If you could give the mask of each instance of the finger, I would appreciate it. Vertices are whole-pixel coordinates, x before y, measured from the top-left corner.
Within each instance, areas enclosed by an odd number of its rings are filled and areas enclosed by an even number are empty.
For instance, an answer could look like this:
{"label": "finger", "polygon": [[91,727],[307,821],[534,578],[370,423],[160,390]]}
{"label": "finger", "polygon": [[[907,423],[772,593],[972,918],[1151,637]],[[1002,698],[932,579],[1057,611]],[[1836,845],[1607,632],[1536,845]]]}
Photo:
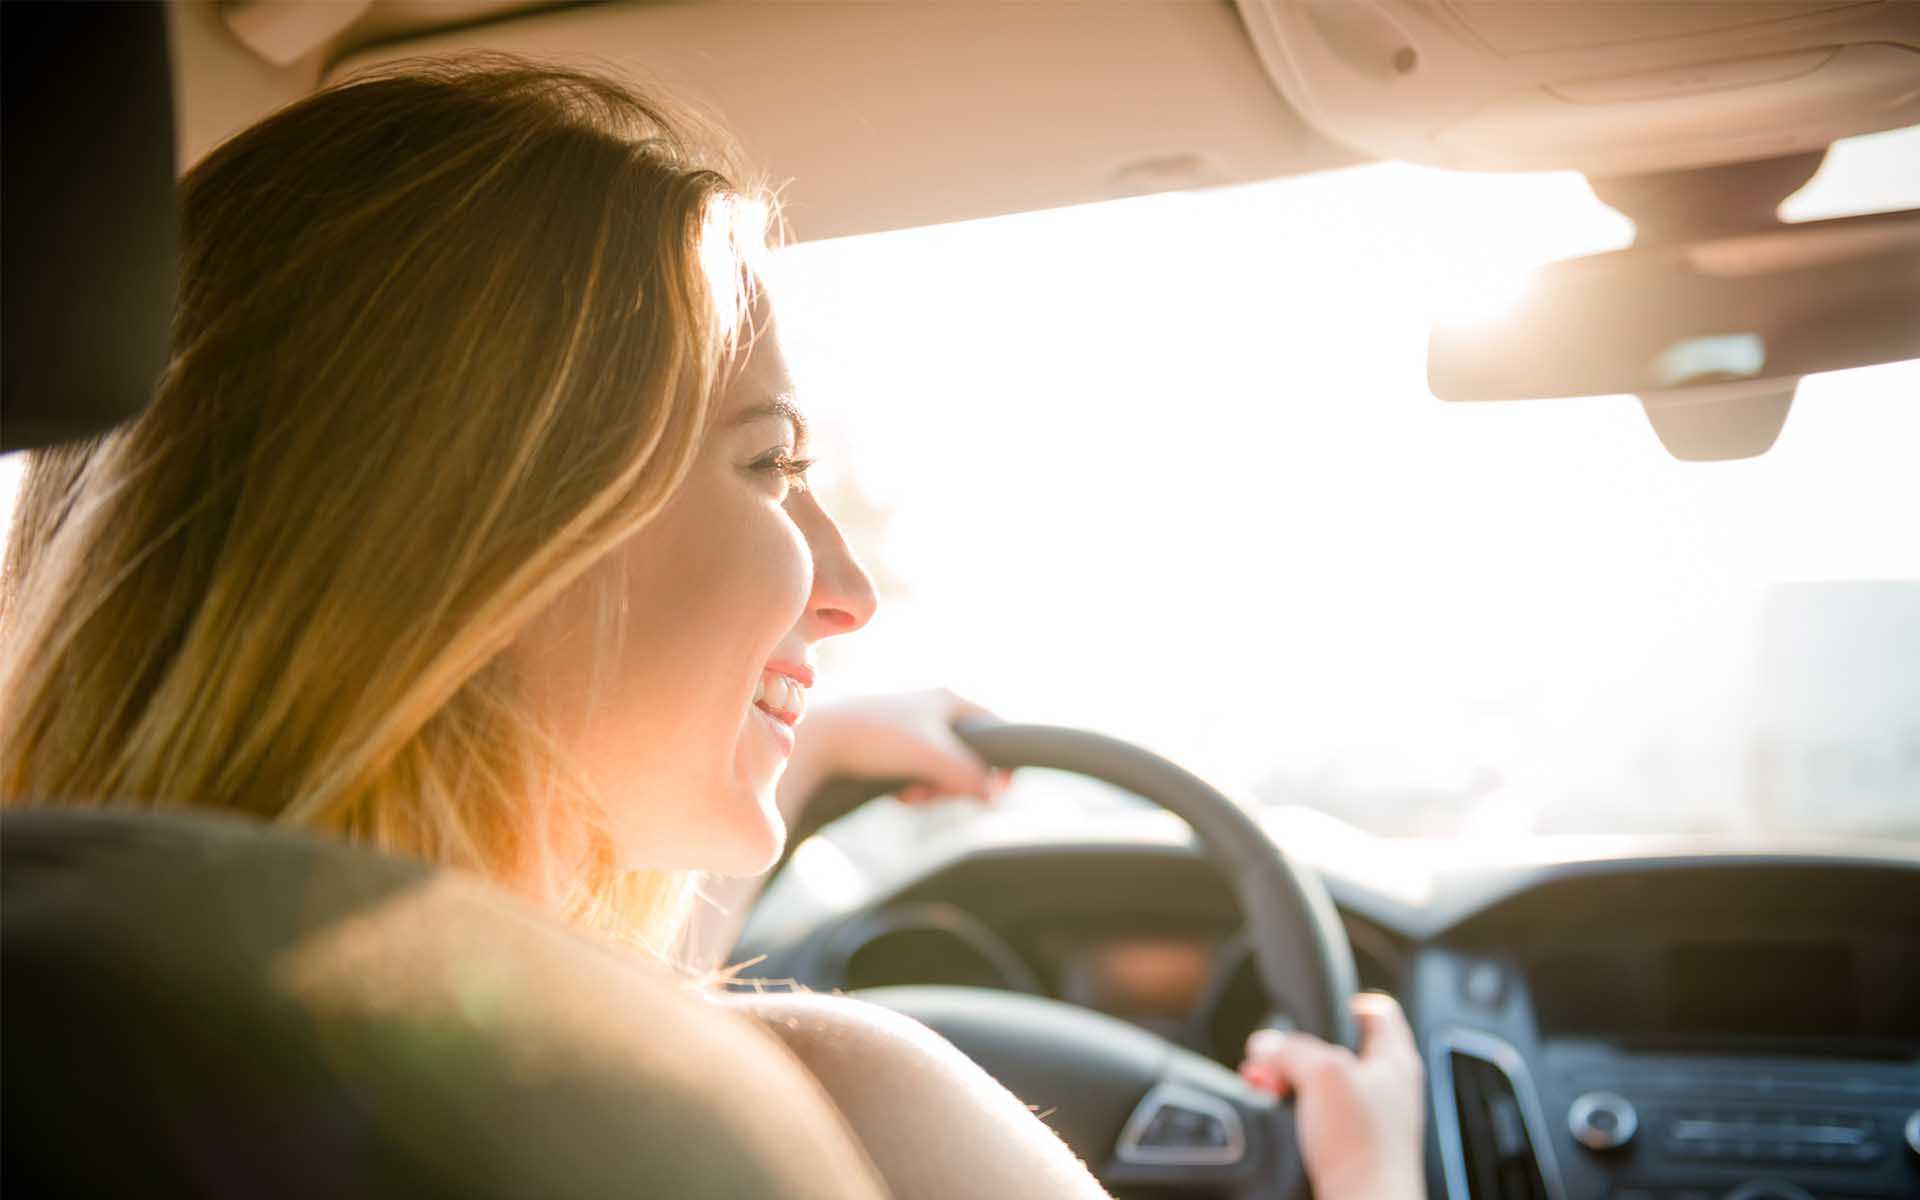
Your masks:
{"label": "finger", "polygon": [[997,715],[990,710],[948,689],[941,689],[938,693],[946,705],[949,713],[949,720],[959,720],[971,718],[980,718],[999,719]]}
{"label": "finger", "polygon": [[921,784],[912,784],[900,789],[896,796],[897,800],[903,804],[910,805],[918,805],[927,803],[934,798],[933,789],[927,785]]}
{"label": "finger", "polygon": [[949,731],[941,730],[921,744],[912,774],[916,781],[930,785],[939,795],[970,796],[985,800],[990,796],[990,769],[978,755]]}
{"label": "finger", "polygon": [[1278,1095],[1284,1095],[1283,1082],[1275,1074],[1259,1063],[1248,1061],[1240,1063],[1239,1074],[1252,1087]]}
{"label": "finger", "polygon": [[1417,1058],[1418,1054],[1411,1030],[1399,1005],[1391,996],[1378,992],[1364,992],[1353,996],[1352,1011],[1359,1031],[1360,1057],[1369,1060],[1380,1058]]}
{"label": "finger", "polygon": [[1284,1095],[1318,1072],[1352,1060],[1349,1052],[1311,1035],[1290,1031],[1259,1029],[1250,1035],[1246,1047],[1247,1063],[1257,1070],[1265,1071],[1276,1080],[1278,1094]]}

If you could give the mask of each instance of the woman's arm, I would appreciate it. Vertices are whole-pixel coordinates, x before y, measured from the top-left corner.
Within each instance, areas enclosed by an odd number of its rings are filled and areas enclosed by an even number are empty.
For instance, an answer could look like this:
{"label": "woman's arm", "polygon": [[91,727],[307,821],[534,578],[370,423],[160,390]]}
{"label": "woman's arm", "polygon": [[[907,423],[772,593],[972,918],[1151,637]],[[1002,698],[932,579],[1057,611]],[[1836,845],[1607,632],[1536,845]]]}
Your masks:
{"label": "woman's arm", "polygon": [[898,1200],[992,1197],[1008,1200],[1107,1200],[1108,1195],[1066,1145],[1021,1101],[948,1042],[915,1021],[877,1006],[846,998],[813,994],[735,994],[723,996],[721,1002],[748,1010],[785,1043],[829,1093]]}
{"label": "woman's arm", "polygon": [[[948,1042],[910,1018],[845,997],[786,993],[726,995],[720,1001],[747,1011],[780,1038],[828,1092],[898,1200],[974,1197],[1097,1200],[1108,1196],[1085,1166],[1025,1104]],[[1398,1005],[1385,995],[1365,994],[1354,998],[1362,1045],[1358,1055],[1303,1034],[1256,1033],[1241,1073],[1256,1086],[1296,1097],[1296,1129],[1315,1194],[1330,1200],[1420,1200],[1425,1194],[1421,1148],[1423,1126],[1420,1058]]]}

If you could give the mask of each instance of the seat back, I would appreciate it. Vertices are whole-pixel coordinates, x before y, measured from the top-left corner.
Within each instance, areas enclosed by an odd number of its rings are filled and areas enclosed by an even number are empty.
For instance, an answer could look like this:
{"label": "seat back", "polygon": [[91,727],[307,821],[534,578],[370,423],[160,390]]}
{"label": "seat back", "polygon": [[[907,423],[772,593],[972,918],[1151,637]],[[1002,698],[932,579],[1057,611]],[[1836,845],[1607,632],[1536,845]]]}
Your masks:
{"label": "seat back", "polygon": [[0,1038],[4,1043],[4,1176],[17,1194],[233,1196],[726,1197],[856,1198],[883,1194],[872,1167],[813,1078],[764,1030],[697,997],[686,984],[561,927],[482,882],[247,821],[120,811],[23,811],[0,816]]}

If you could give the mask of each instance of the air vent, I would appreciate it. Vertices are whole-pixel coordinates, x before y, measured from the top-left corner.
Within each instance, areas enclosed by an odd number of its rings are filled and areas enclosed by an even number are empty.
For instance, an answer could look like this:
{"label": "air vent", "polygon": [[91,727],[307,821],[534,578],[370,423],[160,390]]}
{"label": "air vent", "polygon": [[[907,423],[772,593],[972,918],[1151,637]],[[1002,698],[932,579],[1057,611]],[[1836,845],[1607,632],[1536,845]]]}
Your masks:
{"label": "air vent", "polygon": [[1545,1189],[1517,1098],[1510,1082],[1496,1065],[1457,1051],[1452,1056],[1453,1082],[1468,1191],[1473,1200],[1546,1200]]}
{"label": "air vent", "polygon": [[1449,1200],[1563,1200],[1560,1183],[1540,1118],[1538,1103],[1520,1056],[1502,1040],[1472,1031],[1452,1030],[1433,1038],[1432,1051],[1435,1114],[1439,1124]]}

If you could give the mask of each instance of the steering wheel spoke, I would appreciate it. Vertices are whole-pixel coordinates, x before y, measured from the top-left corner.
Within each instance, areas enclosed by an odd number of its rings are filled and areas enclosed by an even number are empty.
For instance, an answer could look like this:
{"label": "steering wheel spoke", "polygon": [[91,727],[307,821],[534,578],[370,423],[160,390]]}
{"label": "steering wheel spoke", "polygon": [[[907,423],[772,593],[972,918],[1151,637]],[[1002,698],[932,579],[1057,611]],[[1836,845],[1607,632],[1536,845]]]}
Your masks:
{"label": "steering wheel spoke", "polygon": [[1291,1109],[1216,1062],[1122,1020],[1044,997],[973,987],[905,986],[858,990],[851,996],[908,1015],[943,1036],[1039,1113],[1107,1185],[1152,1185],[1189,1187],[1251,1200],[1289,1200],[1304,1195],[1304,1176],[1294,1141]]}
{"label": "steering wheel spoke", "polygon": [[1165,1077],[1143,1096],[1122,1132],[1111,1159],[1097,1174],[1107,1186],[1137,1185],[1188,1188],[1256,1200],[1284,1200],[1293,1195],[1292,1184],[1302,1177],[1290,1107],[1246,1085],[1237,1075],[1206,1059],[1193,1062],[1177,1058]]}

